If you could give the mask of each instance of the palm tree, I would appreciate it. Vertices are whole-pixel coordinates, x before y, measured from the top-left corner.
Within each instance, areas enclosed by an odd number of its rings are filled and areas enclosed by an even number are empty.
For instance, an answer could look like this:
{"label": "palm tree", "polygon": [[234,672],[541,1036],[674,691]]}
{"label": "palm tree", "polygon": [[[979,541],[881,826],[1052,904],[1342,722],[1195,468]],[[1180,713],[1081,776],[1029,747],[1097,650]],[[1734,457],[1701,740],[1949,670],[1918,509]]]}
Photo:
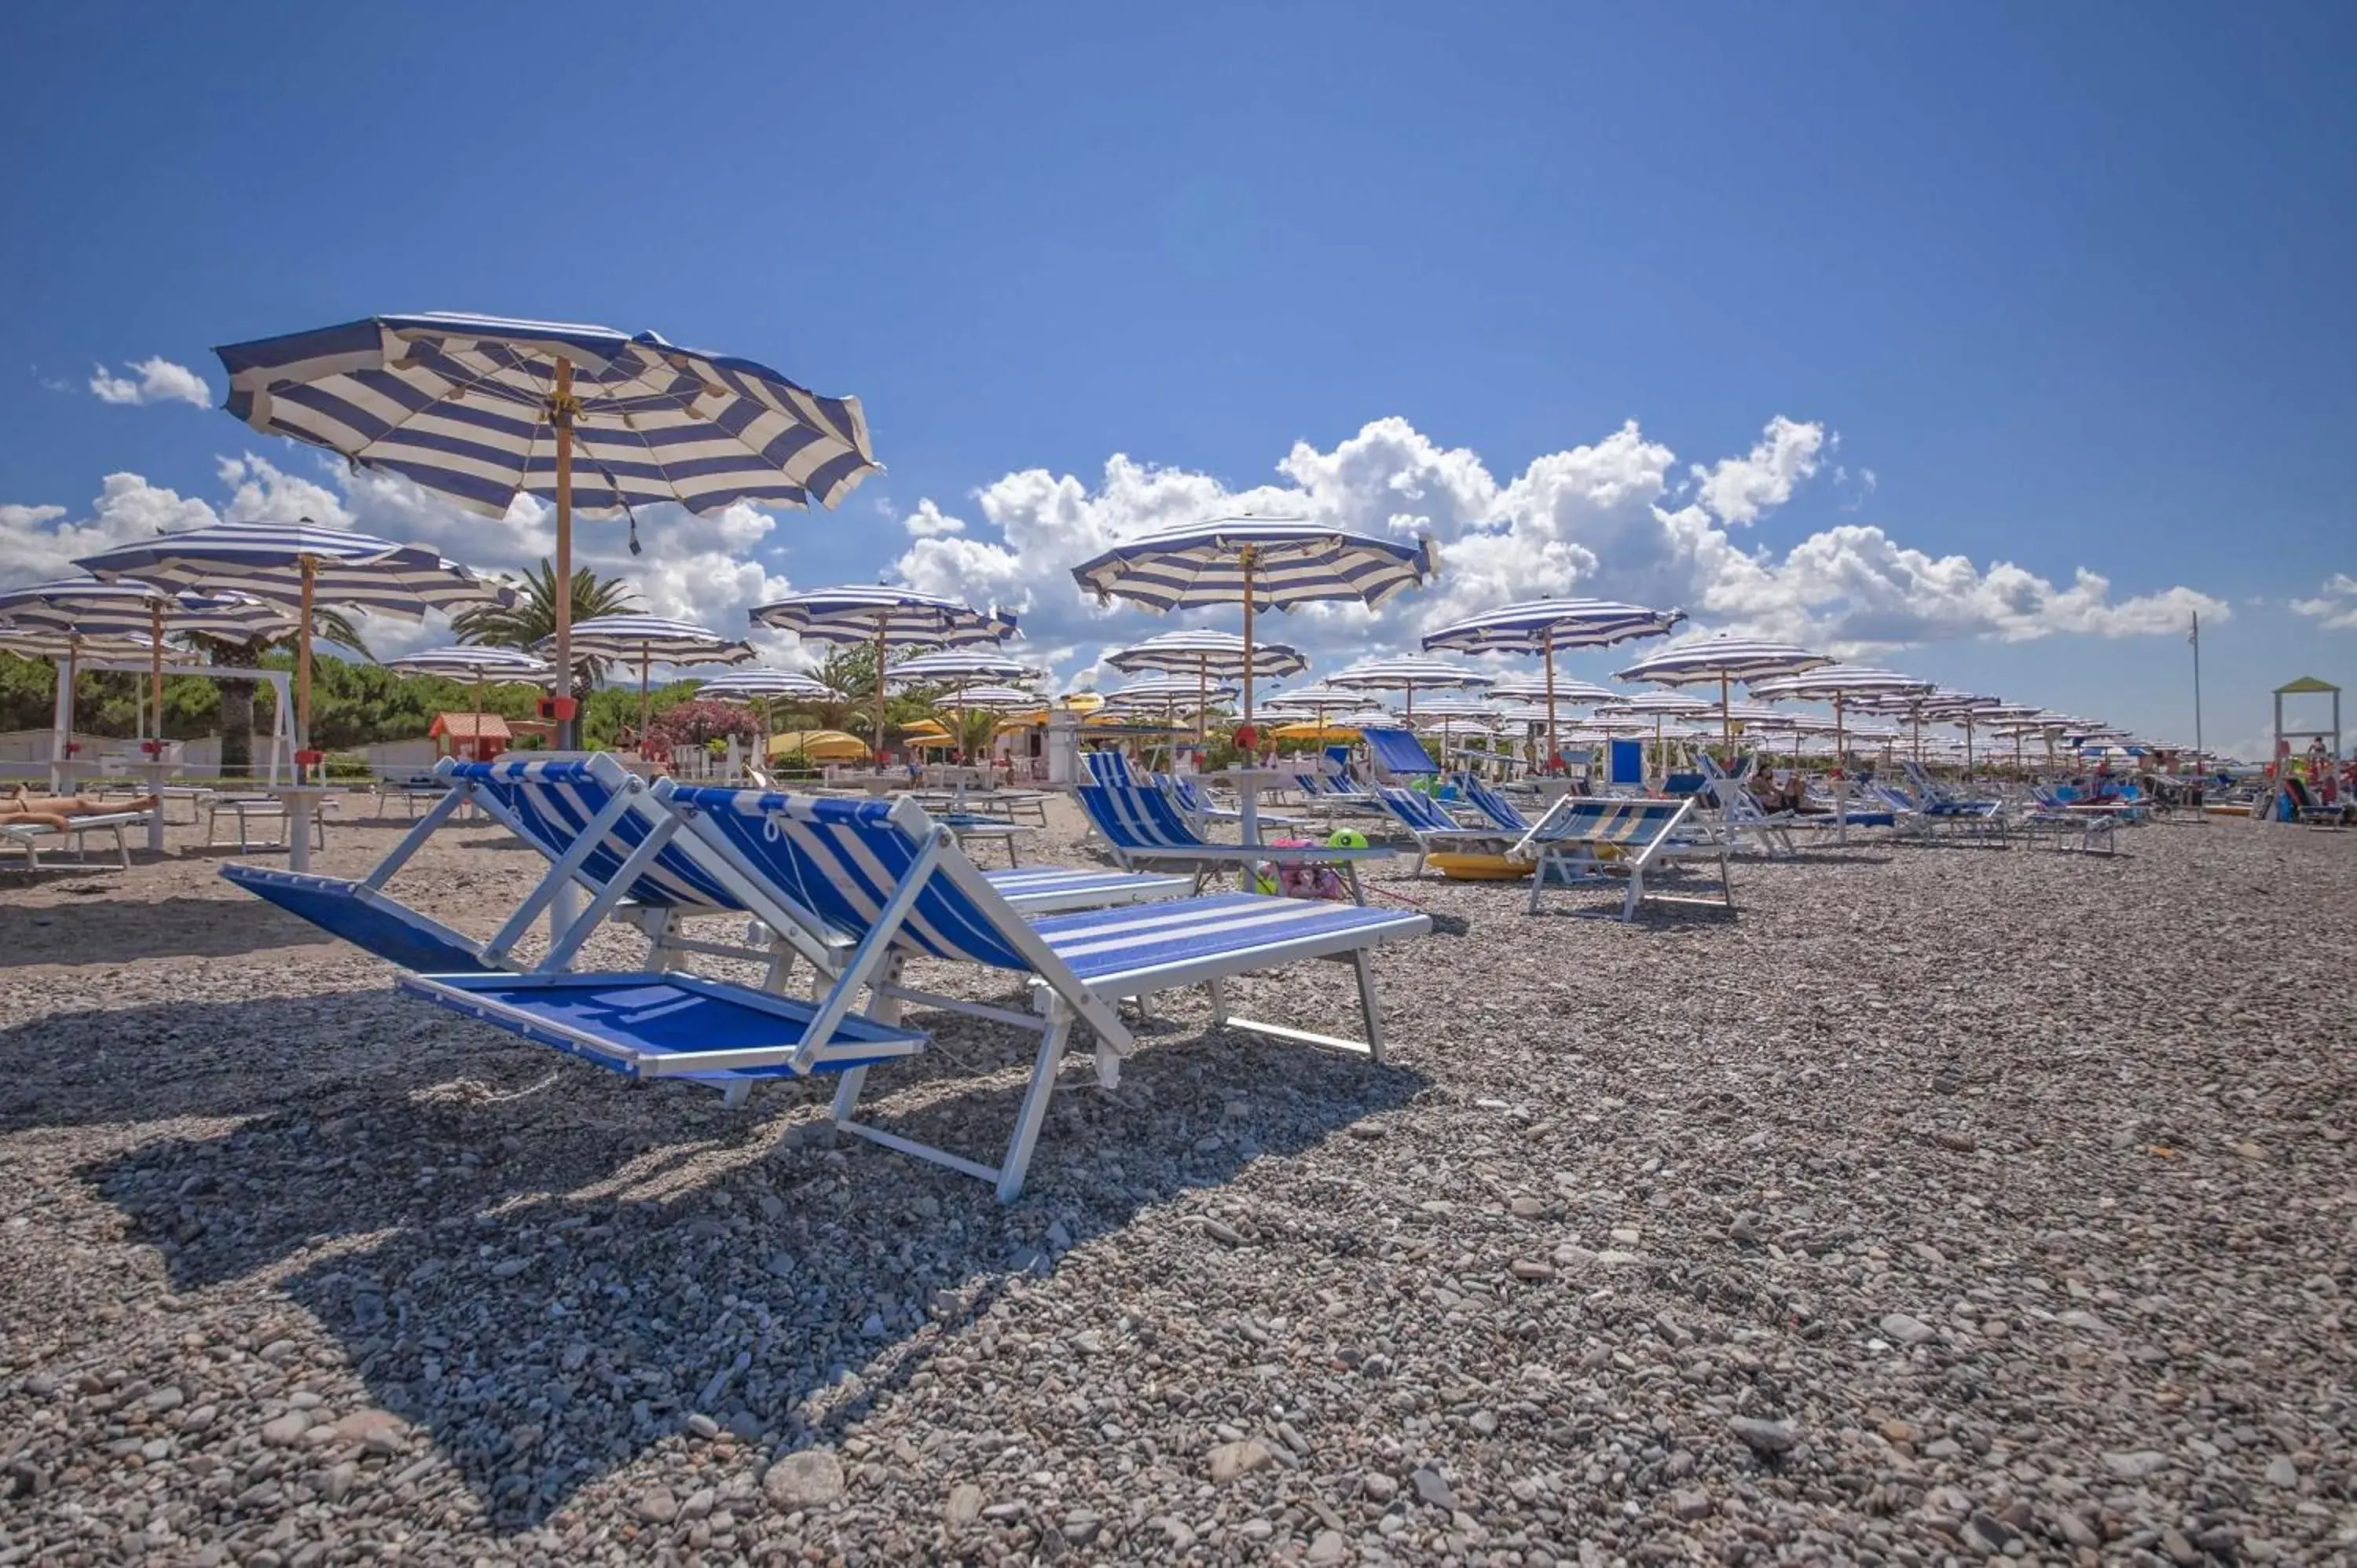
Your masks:
{"label": "palm tree", "polygon": [[[221,741],[220,768],[222,777],[246,776],[252,773],[254,680],[244,677],[223,677],[217,680]],[[297,639],[292,626],[277,635],[237,640],[191,633],[188,640],[205,653],[212,663],[253,668],[273,649],[296,646]],[[367,654],[365,643],[351,621],[339,610],[316,608],[313,617],[314,639],[331,641]]]}
{"label": "palm tree", "polygon": [[[453,631],[464,642],[531,650],[554,634],[556,589],[553,564],[544,557],[536,569],[528,570],[519,585],[517,600],[510,606],[490,605],[459,613],[452,621]],[[640,606],[637,595],[620,578],[601,578],[587,567],[572,574],[569,618],[574,625],[598,617],[630,611]],[[606,660],[576,655],[573,660],[573,695],[584,701],[604,672]]]}

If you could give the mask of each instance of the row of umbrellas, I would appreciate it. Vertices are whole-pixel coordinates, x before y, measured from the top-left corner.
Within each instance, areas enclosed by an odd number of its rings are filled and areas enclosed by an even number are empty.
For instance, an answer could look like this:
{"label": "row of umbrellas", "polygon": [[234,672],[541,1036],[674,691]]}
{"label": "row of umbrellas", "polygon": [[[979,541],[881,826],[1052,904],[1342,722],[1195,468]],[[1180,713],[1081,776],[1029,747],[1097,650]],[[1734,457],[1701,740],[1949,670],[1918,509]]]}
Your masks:
{"label": "row of umbrellas", "polygon": [[[876,466],[858,400],[817,394],[761,364],[594,326],[430,312],[384,316],[217,349],[230,382],[227,411],[255,429],[330,450],[357,466],[399,475],[480,515],[502,519],[520,495],[546,499],[555,510],[554,581],[569,584],[574,514],[628,516],[635,551],[636,507],[669,501],[703,513],[738,504],[833,507]],[[211,625],[281,628],[292,618],[298,641],[298,733],[308,736],[314,612],[325,607],[414,617],[496,601],[511,591],[431,551],[305,522],[227,523],[139,541],[78,562],[92,576],[0,596],[0,618],[68,639],[143,634],[159,693],[164,639]],[[1159,610],[1239,606],[1243,634],[1175,630],[1115,655],[1116,666],[1179,682],[1192,675],[1196,712],[1209,708],[1213,682],[1239,682],[1243,730],[1253,727],[1256,680],[1306,669],[1297,649],[1254,639],[1259,611],[1340,600],[1377,607],[1437,574],[1434,542],[1352,533],[1297,517],[1220,518],[1128,539],[1072,569],[1085,592]],[[941,681],[976,708],[996,699],[990,687],[1039,673],[998,648],[1018,631],[1015,616],[911,589],[862,585],[797,593],[752,611],[752,621],[816,642],[874,648],[878,741],[888,682]],[[1887,671],[1857,669],[1787,644],[1715,637],[1663,649],[1620,672],[1621,679],[1674,686],[1717,683],[1723,734],[1738,721],[1730,689],[1832,700],[1838,725],[1847,704],[1900,700],[1921,719],[1952,710],[2028,724],[2051,716],[1985,699],[1939,711],[1937,688]],[[1425,636],[1424,650],[1538,655],[1551,757],[1563,691],[1553,665],[1555,652],[1668,634],[1684,614],[1608,601],[1563,598],[1510,604]],[[556,594],[545,671],[565,671],[580,655],[639,662],[643,730],[652,662],[744,662],[752,649],[701,627],[650,616],[608,617],[574,626],[568,595]],[[1446,661],[1414,655],[1368,661],[1325,682],[1350,692],[1400,690],[1412,715],[1418,690],[1480,684]],[[464,647],[409,657],[394,667],[513,679],[531,668],[515,656]],[[747,671],[742,694],[811,694],[786,671]],[[890,666],[894,649],[930,651]]]}

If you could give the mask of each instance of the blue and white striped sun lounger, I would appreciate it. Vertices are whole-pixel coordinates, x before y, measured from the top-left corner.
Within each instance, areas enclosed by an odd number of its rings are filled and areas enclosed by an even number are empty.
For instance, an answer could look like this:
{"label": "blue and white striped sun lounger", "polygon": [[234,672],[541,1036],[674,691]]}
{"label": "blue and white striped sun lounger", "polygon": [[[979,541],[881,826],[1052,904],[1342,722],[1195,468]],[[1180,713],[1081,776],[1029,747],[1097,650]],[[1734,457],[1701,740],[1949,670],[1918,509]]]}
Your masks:
{"label": "blue and white striped sun lounger", "polygon": [[1380,802],[1346,776],[1328,772],[1320,768],[1297,774],[1305,793],[1313,804],[1328,812],[1382,816],[1386,815]]}
{"label": "blue and white striped sun lounger", "polygon": [[1468,772],[1458,776],[1458,785],[1466,799],[1494,827],[1518,838],[1528,833],[1534,824],[1500,791]]}
{"label": "blue and white striped sun lounger", "polygon": [[1768,814],[1744,786],[1749,768],[1730,776],[1706,752],[1701,760],[1704,779],[1703,795],[1716,806],[1718,830],[1734,844],[1755,843],[1770,859],[1793,855],[1796,852],[1789,832],[1792,818],[1787,813]]}
{"label": "blue and white striped sun lounger", "polygon": [[[838,980],[799,1037],[747,1042],[769,1023],[715,1021],[733,1031],[705,1059],[733,1073],[843,1069],[834,1108],[838,1126],[886,1145],[994,1182],[1003,1200],[1018,1193],[1073,1025],[1084,1022],[1095,1035],[1099,1078],[1110,1086],[1136,1040],[1115,1005],[1120,999],[1200,983],[1210,987],[1218,1026],[1382,1056],[1383,1043],[1369,952],[1373,946],[1426,933],[1426,917],[1334,903],[1228,894],[1058,915],[1029,923],[916,803],[854,800],[679,786],[664,779],[652,794],[682,832],[742,881],[772,884],[832,940],[839,933],[853,943]],[[1039,1036],[1031,1075],[1006,1152],[996,1166],[965,1159],[853,1119],[868,1065],[856,1057],[874,1042],[848,1035],[843,999],[863,986],[885,1045],[920,1037],[898,1029],[899,1010],[909,1003],[1017,1026]],[[689,1061],[650,1061],[642,1017],[673,1007],[738,1004],[774,1014],[784,999],[730,987],[656,975],[594,978],[587,1001],[555,995],[566,977],[412,976],[403,988],[539,1040],[632,1063],[643,1075],[680,1075]],[[1351,962],[1367,1033],[1356,1041],[1228,1015],[1222,983],[1228,977],[1315,957]],[[910,957],[974,964],[1034,976],[1036,1015],[903,986],[899,971]],[[812,1056],[806,1038],[824,1038],[833,1056]],[[651,987],[642,1001],[629,993],[630,983]]]}
{"label": "blue and white striped sun lounger", "polygon": [[[1152,782],[1170,796],[1180,811],[1200,830],[1202,825],[1212,822],[1241,822],[1243,815],[1241,810],[1219,807],[1200,779],[1186,774],[1157,774]],[[1255,818],[1261,828],[1296,826],[1299,819],[1259,810]]]}
{"label": "blue and white striped sun lounger", "polygon": [[1653,894],[1653,901],[1734,908],[1727,849],[1723,840],[1695,841],[1680,837],[1695,809],[1694,800],[1566,797],[1556,801],[1511,853],[1514,859],[1535,863],[1528,910],[1536,914],[1549,881],[1583,882],[1617,875],[1626,877],[1627,888],[1620,919],[1632,921],[1645,897],[1644,876],[1659,865],[1678,858],[1716,858],[1721,892],[1717,898],[1676,897]]}
{"label": "blue and white striped sun lounger", "polygon": [[1341,849],[1321,846],[1293,848],[1222,843],[1206,840],[1187,822],[1166,793],[1151,788],[1087,785],[1075,791],[1096,832],[1104,840],[1116,863],[1126,869],[1156,865],[1189,867],[1199,892],[1208,878],[1222,871],[1275,861],[1332,865],[1340,869],[1357,904],[1366,902],[1355,868],[1359,862],[1391,858],[1389,848]]}
{"label": "blue and white striped sun lounger", "polygon": [[1470,851],[1487,847],[1502,852],[1512,846],[1523,834],[1493,828],[1468,828],[1460,824],[1429,797],[1414,790],[1386,785],[1378,787],[1377,797],[1399,824],[1408,830],[1418,848],[1413,875],[1420,875],[1426,858],[1434,852]]}
{"label": "blue and white striped sun lounger", "polygon": [[1991,843],[2001,848],[2006,846],[2007,832],[2003,803],[1996,800],[1960,798],[1934,782],[1918,761],[1909,757],[1901,760],[1916,796],[1920,822],[1927,836],[1933,827],[1943,825],[1954,832]]}
{"label": "blue and white striped sun lounger", "polygon": [[[223,877],[400,967],[435,972],[516,969],[511,950],[569,881],[595,896],[615,889],[603,907],[648,936],[650,966],[665,966],[689,952],[770,962],[777,979],[797,953],[829,972],[836,963],[831,944],[804,935],[806,924],[763,889],[739,884],[691,843],[673,842],[678,826],[656,807],[645,783],[603,753],[439,765],[450,789],[366,876],[356,881],[233,864],[222,869]],[[383,886],[444,822],[468,803],[480,808],[547,859],[551,869],[494,937],[481,943],[389,897]],[[1017,908],[1042,913],[1174,896],[1188,891],[1188,879],[1049,866],[986,873]],[[751,914],[766,928],[750,949],[689,940],[680,926],[683,918],[714,914]],[[651,853],[642,850],[651,833],[660,840]]]}

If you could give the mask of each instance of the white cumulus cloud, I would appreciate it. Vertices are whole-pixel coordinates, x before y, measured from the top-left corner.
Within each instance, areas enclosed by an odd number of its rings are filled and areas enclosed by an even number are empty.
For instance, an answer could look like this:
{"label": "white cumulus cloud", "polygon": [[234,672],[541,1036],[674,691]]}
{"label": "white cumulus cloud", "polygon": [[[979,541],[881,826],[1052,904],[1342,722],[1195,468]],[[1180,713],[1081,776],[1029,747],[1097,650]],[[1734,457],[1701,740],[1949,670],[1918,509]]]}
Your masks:
{"label": "white cumulus cloud", "polygon": [[[431,548],[484,572],[517,575],[554,552],[553,508],[530,498],[520,499],[500,523],[460,510],[398,477],[323,462],[312,478],[253,454],[221,458],[218,472],[223,495],[218,505],[153,484],[136,473],[110,474],[87,516],[75,518],[63,506],[0,505],[0,582],[19,583],[73,574],[72,560],[121,542],[222,520],[291,521],[300,517]],[[748,636],[748,608],[790,591],[791,583],[761,560],[776,519],[743,503],[706,517],[668,506],[640,510],[640,555],[629,554],[625,519],[576,519],[573,564],[629,582],[649,612],[700,622],[734,638]],[[421,625],[378,617],[361,623],[372,651],[382,657],[450,639],[447,620],[436,614]],[[791,657],[786,638],[764,632],[752,639],[769,651]]]}
{"label": "white cumulus cloud", "polygon": [[1777,416],[1745,455],[1680,467],[1674,452],[1631,422],[1595,441],[1541,455],[1502,483],[1471,449],[1442,447],[1402,418],[1377,419],[1328,450],[1299,442],[1275,465],[1275,483],[1234,489],[1212,476],[1112,456],[1095,484],[1038,468],[1009,473],[973,493],[987,528],[946,530],[930,499],[909,520],[913,539],[892,570],[913,585],[1021,611],[1036,654],[1088,667],[1102,654],[1164,624],[1134,607],[1099,606],[1077,589],[1069,569],[1118,540],[1161,526],[1229,513],[1296,514],[1366,532],[1437,537],[1444,553],[1440,581],[1383,607],[1316,606],[1261,621],[1265,635],[1303,644],[1326,665],[1375,648],[1403,648],[1437,624],[1511,599],[1571,592],[1686,610],[1702,625],[1790,638],[1845,657],[1959,638],[2017,641],[2063,633],[2118,637],[2179,629],[2193,610],[2223,619],[2227,606],[2187,586],[2119,599],[2104,577],[2083,568],[2061,584],[2009,563],[1934,554],[1905,545],[1879,527],[1850,524],[1814,533],[1781,553],[1738,544],[1733,534],[1790,499],[1815,473],[1835,440],[1824,425]]}
{"label": "white cumulus cloud", "polygon": [[2323,628],[2357,630],[2357,578],[2346,574],[2335,574],[2324,585],[2317,597],[2291,600],[2290,607],[2296,613],[2317,619]]}
{"label": "white cumulus cloud", "polygon": [[201,376],[184,366],[157,356],[125,365],[126,375],[114,375],[102,365],[95,366],[88,384],[91,391],[104,403],[135,405],[179,401],[203,409],[212,406],[210,389]]}

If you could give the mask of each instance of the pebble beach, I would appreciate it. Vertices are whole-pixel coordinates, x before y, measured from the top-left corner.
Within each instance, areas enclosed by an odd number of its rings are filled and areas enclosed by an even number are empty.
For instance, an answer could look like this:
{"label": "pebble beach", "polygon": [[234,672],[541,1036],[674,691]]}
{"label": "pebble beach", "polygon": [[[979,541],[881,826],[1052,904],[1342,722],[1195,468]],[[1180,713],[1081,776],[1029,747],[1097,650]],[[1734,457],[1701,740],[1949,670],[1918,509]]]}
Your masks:
{"label": "pebble beach", "polygon": [[[644,1088],[394,993],[391,969],[220,881],[221,850],[105,871],[0,875],[0,1563],[2340,1563],[2357,1553],[2357,838],[2221,822],[2136,827],[2116,857],[1855,840],[1737,867],[1738,914],[1587,919],[1618,897],[1566,893],[1527,916],[1522,888],[1375,872],[1377,900],[1423,908],[1434,934],[1375,953],[1390,1052],[1383,1064],[1213,1029],[1201,994],[1167,995],[1114,1090],[1074,1052],[1020,1199],[829,1130],[825,1083],[772,1085],[738,1109],[688,1085]],[[1003,1143],[1031,1055],[1011,1032],[950,1019],[924,1057],[877,1070],[866,1103],[876,1119],[986,1158]],[[490,930],[544,865],[488,823],[439,834],[392,890],[470,932]],[[1348,969],[1313,964],[1237,984],[1240,1009],[1309,1027],[1345,1027]],[[399,822],[340,825],[314,869],[359,875],[399,837]],[[1077,812],[1060,799],[1026,859],[1088,864]],[[1004,979],[936,966],[923,984],[1003,995]],[[640,944],[616,929],[587,958],[628,967]]]}

